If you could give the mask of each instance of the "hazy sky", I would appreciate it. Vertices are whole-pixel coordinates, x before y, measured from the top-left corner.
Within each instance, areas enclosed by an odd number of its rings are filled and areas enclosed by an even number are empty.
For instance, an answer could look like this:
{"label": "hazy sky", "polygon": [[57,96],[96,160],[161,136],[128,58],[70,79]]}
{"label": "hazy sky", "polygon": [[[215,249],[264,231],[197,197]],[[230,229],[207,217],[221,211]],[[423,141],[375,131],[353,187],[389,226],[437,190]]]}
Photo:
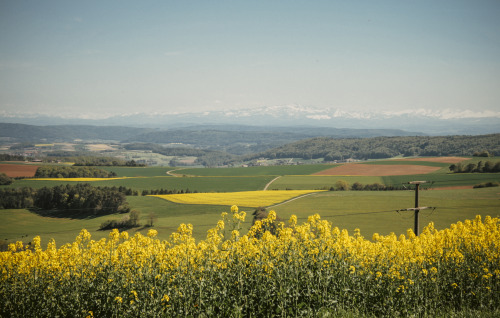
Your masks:
{"label": "hazy sky", "polygon": [[0,112],[22,112],[73,115],[103,115],[139,112],[183,112],[295,104],[307,106],[338,108],[344,110],[395,110],[422,108],[427,109],[500,110],[500,1],[421,0],[369,1],[208,1],[44,1],[0,0]]}

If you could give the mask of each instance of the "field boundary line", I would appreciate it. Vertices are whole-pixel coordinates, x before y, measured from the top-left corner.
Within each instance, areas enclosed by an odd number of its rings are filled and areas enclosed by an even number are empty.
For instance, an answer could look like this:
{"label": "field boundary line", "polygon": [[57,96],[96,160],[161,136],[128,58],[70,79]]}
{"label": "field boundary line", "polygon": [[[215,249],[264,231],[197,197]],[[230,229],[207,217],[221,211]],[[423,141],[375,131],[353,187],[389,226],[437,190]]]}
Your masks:
{"label": "field boundary line", "polygon": [[174,171],[182,170],[186,168],[179,168],[177,169],[173,169],[166,172],[166,174],[174,177],[179,177],[183,175],[171,173]]}
{"label": "field boundary line", "polygon": [[266,191],[271,184],[276,180],[282,177],[280,176],[275,177],[274,179],[267,183],[263,190],[264,191]]}
{"label": "field boundary line", "polygon": [[311,193],[310,193],[298,196],[287,200],[273,205],[268,206],[265,208],[273,208],[278,206],[295,200],[301,198],[316,194],[319,192],[313,192]]}

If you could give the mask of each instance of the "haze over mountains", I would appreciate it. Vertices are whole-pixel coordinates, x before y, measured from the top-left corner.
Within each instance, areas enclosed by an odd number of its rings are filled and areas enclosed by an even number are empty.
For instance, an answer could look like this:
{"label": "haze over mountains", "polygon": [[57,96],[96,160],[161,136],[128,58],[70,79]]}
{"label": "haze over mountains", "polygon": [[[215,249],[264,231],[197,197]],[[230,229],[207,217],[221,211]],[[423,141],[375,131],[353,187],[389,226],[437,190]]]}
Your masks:
{"label": "haze over mountains", "polygon": [[26,114],[7,112],[0,112],[0,122],[9,123],[18,123],[36,125],[87,125],[140,127],[168,129],[202,125],[219,125],[255,126],[255,130],[265,130],[278,127],[315,127],[330,128],[402,130],[401,135],[413,134],[438,135],[470,135],[496,133],[500,131],[500,112],[492,112],[456,111],[452,110],[436,111],[419,109],[399,112],[350,112],[332,108],[320,108],[292,105],[285,106],[272,106],[243,109],[208,111],[203,112],[147,113],[122,114],[110,116],[87,116],[61,117],[38,114]]}

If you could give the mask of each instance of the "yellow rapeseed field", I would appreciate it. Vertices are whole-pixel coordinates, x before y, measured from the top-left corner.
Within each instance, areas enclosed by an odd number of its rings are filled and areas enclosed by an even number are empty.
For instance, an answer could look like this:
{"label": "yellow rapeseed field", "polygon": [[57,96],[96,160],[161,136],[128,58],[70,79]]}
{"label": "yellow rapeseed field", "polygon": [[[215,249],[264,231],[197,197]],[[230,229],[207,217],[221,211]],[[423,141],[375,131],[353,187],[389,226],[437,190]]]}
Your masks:
{"label": "yellow rapeseed field", "polygon": [[9,250],[0,254],[0,317],[7,317],[230,317],[300,317],[337,316],[346,310],[361,315],[392,317],[443,317],[460,310],[499,313],[500,306],[500,219],[488,217],[459,222],[444,230],[436,230],[431,222],[418,237],[409,229],[406,235],[374,235],[371,240],[365,239],[357,229],[352,235],[316,215],[310,216],[306,222],[299,224],[295,215],[286,223],[276,223],[276,212],[270,211],[267,219],[256,221],[247,234],[239,233],[246,214],[234,205],[207,234],[206,239],[198,242],[192,237],[192,225],[183,223],[166,241],[156,240],[157,230],[150,229],[147,236],[112,230],[108,239],[92,240],[90,233],[83,229],[73,243],[59,247],[51,240],[44,250],[38,236],[28,246],[20,242],[9,245]]}
{"label": "yellow rapeseed field", "polygon": [[172,202],[186,204],[197,204],[220,205],[232,205],[236,203],[239,206],[251,207],[268,206],[276,204],[296,197],[321,191],[322,190],[275,190],[273,191],[246,191],[238,192],[216,193],[188,193],[180,194],[158,195],[152,195]]}

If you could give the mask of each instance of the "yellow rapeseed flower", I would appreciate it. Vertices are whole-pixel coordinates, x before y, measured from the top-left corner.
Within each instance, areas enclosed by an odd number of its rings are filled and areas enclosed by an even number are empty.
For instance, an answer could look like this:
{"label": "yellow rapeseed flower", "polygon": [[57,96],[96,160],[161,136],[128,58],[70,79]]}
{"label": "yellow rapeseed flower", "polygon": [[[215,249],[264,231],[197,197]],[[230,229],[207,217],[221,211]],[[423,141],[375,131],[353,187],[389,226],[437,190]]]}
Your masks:
{"label": "yellow rapeseed flower", "polygon": [[[276,190],[274,191],[248,191],[219,193],[188,193],[180,194],[158,195],[151,195],[153,196],[177,203],[188,204],[229,205],[233,207],[238,207],[233,203],[237,203],[238,206],[254,207],[265,206],[269,206],[275,204],[303,195],[322,191],[324,190]],[[233,211],[231,212],[235,213],[238,211]]]}

